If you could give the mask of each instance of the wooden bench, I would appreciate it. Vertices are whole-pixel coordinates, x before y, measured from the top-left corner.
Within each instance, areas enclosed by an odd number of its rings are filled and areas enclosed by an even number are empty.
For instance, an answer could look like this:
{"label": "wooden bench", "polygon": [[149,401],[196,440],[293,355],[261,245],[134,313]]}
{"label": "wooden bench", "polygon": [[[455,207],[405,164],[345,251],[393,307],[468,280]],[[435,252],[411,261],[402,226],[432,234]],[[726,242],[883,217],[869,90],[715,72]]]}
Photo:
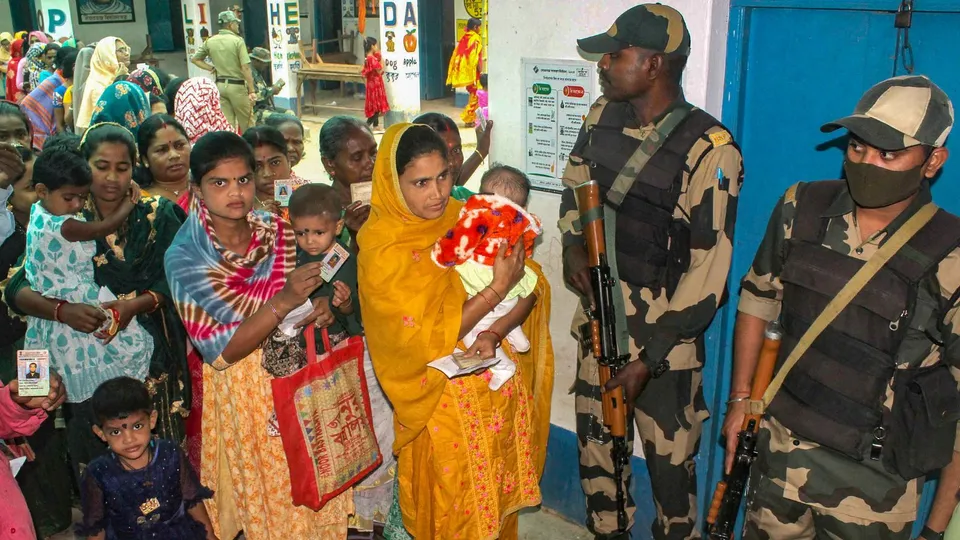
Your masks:
{"label": "wooden bench", "polygon": [[[299,117],[306,108],[318,108],[316,91],[318,86],[314,83],[311,88],[311,100],[310,104],[304,103],[304,84],[310,81],[330,81],[364,83],[365,79],[361,74],[363,66],[355,64],[357,59],[353,52],[353,44],[356,38],[356,32],[345,35],[338,31],[338,38],[318,42],[314,40],[307,44],[301,42],[299,46],[301,54],[301,67],[297,74],[297,113]],[[333,42],[340,43],[341,51],[321,54],[317,54],[317,45]],[[341,96],[345,96],[345,84],[341,84]]]}

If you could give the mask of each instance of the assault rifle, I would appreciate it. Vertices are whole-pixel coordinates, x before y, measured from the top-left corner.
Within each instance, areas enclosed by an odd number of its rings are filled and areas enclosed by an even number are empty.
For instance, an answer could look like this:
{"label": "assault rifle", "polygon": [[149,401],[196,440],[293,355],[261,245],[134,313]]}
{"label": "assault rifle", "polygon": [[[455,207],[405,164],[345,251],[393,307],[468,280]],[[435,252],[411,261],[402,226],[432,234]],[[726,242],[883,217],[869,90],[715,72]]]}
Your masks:
{"label": "assault rifle", "polygon": [[595,304],[588,312],[590,321],[581,327],[581,335],[584,346],[590,348],[598,364],[602,406],[603,424],[609,429],[613,444],[611,452],[616,486],[617,521],[619,532],[627,532],[626,497],[624,485],[624,467],[629,464],[630,454],[626,441],[628,411],[622,387],[609,392],[603,390],[604,385],[628,362],[629,354],[621,354],[618,349],[614,295],[621,294],[617,280],[611,276],[611,270],[608,264],[605,237],[603,211],[598,185],[594,180],[575,187],[575,193],[587,250],[591,284]]}
{"label": "assault rifle", "polygon": [[[722,481],[718,482],[706,520],[708,539],[713,540],[729,540],[735,537],[733,533],[742,499],[746,489],[751,467],[757,455],[756,447],[761,414],[746,414],[738,439],[738,444],[730,472],[725,474]],[[753,379],[749,400],[758,402],[763,396],[772,379],[781,341],[782,331],[778,321],[771,321],[767,325],[758,363]]]}

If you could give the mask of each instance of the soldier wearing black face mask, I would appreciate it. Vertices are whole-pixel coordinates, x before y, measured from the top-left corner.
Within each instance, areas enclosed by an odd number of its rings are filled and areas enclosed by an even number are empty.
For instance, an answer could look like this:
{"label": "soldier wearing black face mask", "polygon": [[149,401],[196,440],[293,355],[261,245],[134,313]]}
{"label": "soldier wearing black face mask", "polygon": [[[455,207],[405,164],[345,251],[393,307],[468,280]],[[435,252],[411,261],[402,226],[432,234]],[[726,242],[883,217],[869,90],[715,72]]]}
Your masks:
{"label": "soldier wearing black face mask", "polygon": [[[956,502],[960,478],[960,437],[956,436],[960,402],[957,384],[960,374],[960,217],[929,207],[936,212],[879,270],[816,338],[789,371],[769,404],[760,430],[744,539],[809,537],[909,539],[917,511],[923,476],[941,469],[940,489],[921,538],[941,538]],[[846,128],[850,135],[844,163],[845,180],[801,183],[791,187],[777,204],[752,267],[744,278],[735,335],[735,360],[731,399],[724,426],[730,466],[767,320],[779,319],[785,329],[777,369],[828,304],[903,226],[932,201],[929,183],[948,159],[943,145],[953,125],[953,108],[947,95],[926,77],[908,76],[881,81],[863,96],[852,115],[822,126],[825,132]]]}

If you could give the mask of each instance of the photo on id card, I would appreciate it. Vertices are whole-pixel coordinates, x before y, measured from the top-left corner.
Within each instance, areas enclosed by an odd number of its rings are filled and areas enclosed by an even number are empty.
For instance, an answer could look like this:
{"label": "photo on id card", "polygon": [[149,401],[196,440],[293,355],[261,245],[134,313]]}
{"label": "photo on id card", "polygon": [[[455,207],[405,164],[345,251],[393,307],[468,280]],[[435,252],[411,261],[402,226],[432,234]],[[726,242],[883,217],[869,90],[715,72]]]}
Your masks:
{"label": "photo on id card", "polygon": [[337,242],[333,248],[324,258],[322,262],[321,277],[325,282],[331,282],[336,273],[350,255],[347,249]]}
{"label": "photo on id card", "polygon": [[43,397],[48,395],[50,390],[49,354],[47,350],[18,350],[17,356],[19,395],[26,397]]}
{"label": "photo on id card", "polygon": [[289,204],[290,198],[295,190],[308,182],[304,180],[298,180],[289,179],[285,180],[276,180],[274,184],[274,198],[280,207],[287,207]]}

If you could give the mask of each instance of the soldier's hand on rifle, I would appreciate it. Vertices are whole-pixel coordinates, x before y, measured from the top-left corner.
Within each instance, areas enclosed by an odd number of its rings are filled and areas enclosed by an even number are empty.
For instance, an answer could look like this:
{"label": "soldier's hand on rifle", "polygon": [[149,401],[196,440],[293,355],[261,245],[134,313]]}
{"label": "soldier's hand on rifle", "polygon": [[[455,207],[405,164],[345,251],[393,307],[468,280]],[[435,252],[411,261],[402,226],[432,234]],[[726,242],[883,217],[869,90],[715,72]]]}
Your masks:
{"label": "soldier's hand on rifle", "polygon": [[604,388],[608,392],[622,386],[624,390],[624,395],[628,410],[635,406],[636,399],[640,396],[649,381],[651,374],[649,369],[643,362],[638,359],[629,363],[623,368],[619,372],[616,377],[610,379],[607,383]]}
{"label": "soldier's hand on rifle", "polygon": [[591,307],[595,305],[590,277],[587,252],[585,246],[580,244],[575,244],[564,247],[563,256],[564,261],[563,268],[565,281],[579,293],[588,299]]}
{"label": "soldier's hand on rifle", "polygon": [[[743,423],[747,410],[748,401],[739,401],[728,404],[726,415],[722,429],[723,436],[726,437],[725,448],[725,473],[729,473],[732,467],[735,456],[738,443],[738,436],[743,427]],[[730,399],[742,397],[742,395],[733,394]]]}
{"label": "soldier's hand on rifle", "polygon": [[512,253],[507,255],[507,244],[502,241],[493,265],[494,278],[491,284],[491,288],[502,298],[522,279],[525,269],[525,258],[526,256],[522,239],[520,239],[512,248]]}

